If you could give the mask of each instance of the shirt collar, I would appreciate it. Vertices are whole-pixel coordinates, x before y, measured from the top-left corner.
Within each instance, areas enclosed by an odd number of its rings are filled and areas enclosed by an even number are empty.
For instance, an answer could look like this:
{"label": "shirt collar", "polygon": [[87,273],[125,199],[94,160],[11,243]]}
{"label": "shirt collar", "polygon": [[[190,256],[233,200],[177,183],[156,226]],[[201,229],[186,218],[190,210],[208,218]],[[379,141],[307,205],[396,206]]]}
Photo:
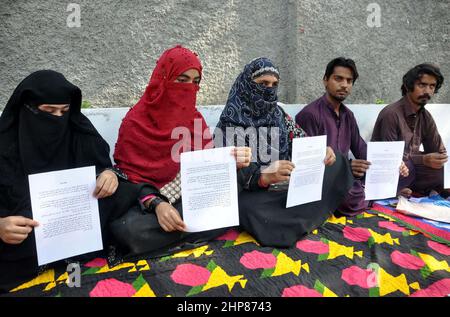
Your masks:
{"label": "shirt collar", "polygon": [[415,116],[420,114],[423,110],[423,107],[419,109],[420,110],[416,113],[413,109],[414,107],[406,96],[404,96],[401,101],[403,106],[403,109],[405,117]]}
{"label": "shirt collar", "polygon": [[[329,102],[325,92],[325,94],[322,97],[322,101],[331,112],[336,116],[337,116],[334,110],[334,105],[333,105]],[[341,115],[347,112],[348,108],[341,102],[340,106],[339,111]]]}

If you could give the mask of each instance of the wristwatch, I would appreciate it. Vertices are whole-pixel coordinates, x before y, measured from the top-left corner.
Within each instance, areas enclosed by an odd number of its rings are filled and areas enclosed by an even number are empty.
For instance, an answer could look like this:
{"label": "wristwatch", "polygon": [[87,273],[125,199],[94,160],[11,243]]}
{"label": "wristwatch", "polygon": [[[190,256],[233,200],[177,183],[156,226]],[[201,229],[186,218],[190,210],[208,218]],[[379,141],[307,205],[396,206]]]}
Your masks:
{"label": "wristwatch", "polygon": [[156,198],[153,198],[149,204],[148,208],[147,209],[151,212],[155,212],[157,206],[161,203],[165,202],[164,200],[158,197],[154,197]]}

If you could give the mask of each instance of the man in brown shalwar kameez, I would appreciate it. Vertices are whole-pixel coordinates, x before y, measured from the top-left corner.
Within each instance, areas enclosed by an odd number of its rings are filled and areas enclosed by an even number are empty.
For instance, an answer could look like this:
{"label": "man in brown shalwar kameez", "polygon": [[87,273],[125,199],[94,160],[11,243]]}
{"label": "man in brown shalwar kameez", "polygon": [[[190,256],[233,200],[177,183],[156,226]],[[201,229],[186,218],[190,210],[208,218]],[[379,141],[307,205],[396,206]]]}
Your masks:
{"label": "man in brown shalwar kameez", "polygon": [[[433,118],[424,107],[434,94],[438,92],[443,83],[444,79],[438,67],[430,64],[420,64],[408,71],[403,78],[402,92],[403,98],[393,104],[387,106],[380,112],[375,125],[371,141],[405,141],[404,160],[409,167],[411,180],[411,189],[415,192],[427,195],[432,189],[440,193],[443,189],[443,167],[448,159],[446,150]],[[421,145],[423,145],[423,151],[421,151]]]}

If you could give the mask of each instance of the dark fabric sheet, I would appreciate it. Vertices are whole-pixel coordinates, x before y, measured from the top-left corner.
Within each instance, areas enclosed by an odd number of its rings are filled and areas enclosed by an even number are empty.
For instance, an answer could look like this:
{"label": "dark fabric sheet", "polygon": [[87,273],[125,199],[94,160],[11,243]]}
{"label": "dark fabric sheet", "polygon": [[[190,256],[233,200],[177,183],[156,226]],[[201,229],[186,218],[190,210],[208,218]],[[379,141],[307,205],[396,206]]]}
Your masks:
{"label": "dark fabric sheet", "polygon": [[255,237],[258,242],[264,246],[283,247],[290,247],[294,245],[296,241],[309,233],[324,223],[331,214],[339,205],[343,200],[353,182],[348,161],[338,154],[334,164],[325,168],[324,180],[322,194],[322,200],[296,206],[286,209],[287,191],[278,192],[256,191],[242,191],[239,195],[239,215],[241,227]]}

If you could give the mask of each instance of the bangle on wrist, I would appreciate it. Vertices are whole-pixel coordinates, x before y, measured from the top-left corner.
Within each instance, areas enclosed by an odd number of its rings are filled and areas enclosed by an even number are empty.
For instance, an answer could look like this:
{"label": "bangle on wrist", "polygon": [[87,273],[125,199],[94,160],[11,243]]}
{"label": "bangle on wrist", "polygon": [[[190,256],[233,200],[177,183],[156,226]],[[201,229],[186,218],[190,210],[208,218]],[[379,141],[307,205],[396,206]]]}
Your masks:
{"label": "bangle on wrist", "polygon": [[164,202],[164,200],[158,197],[155,197],[151,199],[149,205],[147,209],[151,212],[155,212],[158,205]]}
{"label": "bangle on wrist", "polygon": [[270,184],[266,184],[263,180],[262,175],[261,175],[258,181],[258,183],[259,187],[263,188],[267,188],[271,185]]}

